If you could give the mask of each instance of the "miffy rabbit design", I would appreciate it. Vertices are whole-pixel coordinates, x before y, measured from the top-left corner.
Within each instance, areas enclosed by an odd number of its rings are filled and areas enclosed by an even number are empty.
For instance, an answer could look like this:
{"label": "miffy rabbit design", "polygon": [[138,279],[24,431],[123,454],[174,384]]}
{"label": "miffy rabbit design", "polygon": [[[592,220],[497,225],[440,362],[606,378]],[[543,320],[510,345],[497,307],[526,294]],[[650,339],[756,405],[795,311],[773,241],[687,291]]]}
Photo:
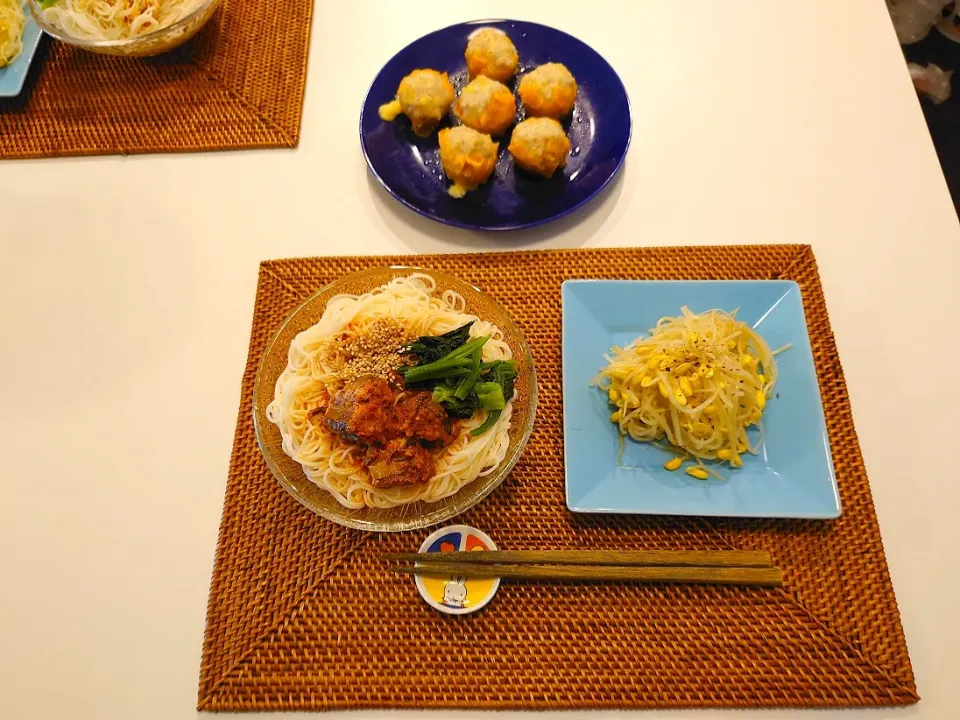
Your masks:
{"label": "miffy rabbit design", "polygon": [[443,595],[443,603],[448,606],[462,608],[465,606],[465,602],[467,595],[466,580],[466,576],[455,576],[445,584]]}

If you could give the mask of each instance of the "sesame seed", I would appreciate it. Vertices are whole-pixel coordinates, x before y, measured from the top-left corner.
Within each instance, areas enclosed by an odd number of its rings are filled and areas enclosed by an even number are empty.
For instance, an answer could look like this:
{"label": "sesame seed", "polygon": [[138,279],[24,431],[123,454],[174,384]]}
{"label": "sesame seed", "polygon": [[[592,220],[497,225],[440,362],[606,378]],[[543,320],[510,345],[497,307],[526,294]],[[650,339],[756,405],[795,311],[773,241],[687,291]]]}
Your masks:
{"label": "sesame seed", "polygon": [[397,321],[387,316],[376,319],[360,333],[349,335],[336,342],[330,342],[324,350],[327,357],[335,359],[330,365],[336,366],[341,363],[337,372],[338,380],[343,383],[367,376],[379,377],[386,380],[392,380],[396,369],[410,363],[407,356],[399,354],[397,350],[412,339],[412,335]]}

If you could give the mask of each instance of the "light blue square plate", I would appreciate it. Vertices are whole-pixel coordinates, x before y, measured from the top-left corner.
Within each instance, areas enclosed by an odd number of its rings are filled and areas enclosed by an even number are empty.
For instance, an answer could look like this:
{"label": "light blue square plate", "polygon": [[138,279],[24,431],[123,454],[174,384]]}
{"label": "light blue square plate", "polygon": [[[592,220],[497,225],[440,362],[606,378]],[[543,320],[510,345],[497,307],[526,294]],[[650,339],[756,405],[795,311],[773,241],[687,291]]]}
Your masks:
{"label": "light blue square plate", "polygon": [[9,65],[0,69],[0,97],[15,97],[22,91],[29,68],[40,41],[42,34],[39,28],[28,14],[23,37],[23,47],[19,56]]}
{"label": "light blue square plate", "polygon": [[[839,517],[840,505],[816,373],[798,284],[790,281],[621,281],[573,280],[563,283],[563,383],[566,495],[568,507],[574,512],[825,519]],[[604,355],[615,345],[623,346],[644,334],[663,316],[677,316],[684,304],[696,313],[716,308],[731,311],[739,307],[738,318],[756,328],[773,349],[790,343],[793,347],[777,356],[778,380],[763,416],[765,436],[759,457],[745,454],[743,468],[719,470],[725,479],[696,480],[682,472],[664,471],[663,464],[671,456],[656,447],[626,439],[621,465],[617,461],[618,435],[605,394],[591,383],[605,363]]]}

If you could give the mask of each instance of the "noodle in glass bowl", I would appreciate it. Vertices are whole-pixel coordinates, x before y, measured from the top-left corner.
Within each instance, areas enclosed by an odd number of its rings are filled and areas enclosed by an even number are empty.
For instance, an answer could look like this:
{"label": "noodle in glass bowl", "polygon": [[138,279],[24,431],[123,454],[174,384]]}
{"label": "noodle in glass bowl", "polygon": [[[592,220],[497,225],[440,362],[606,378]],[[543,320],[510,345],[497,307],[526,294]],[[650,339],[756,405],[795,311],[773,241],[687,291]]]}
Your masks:
{"label": "noodle in glass bowl", "polygon": [[[491,296],[461,280],[441,272],[409,267],[375,268],[348,275],[318,291],[291,314],[268,343],[257,372],[253,396],[254,424],[259,447],[274,476],[297,501],[321,516],[345,526],[374,531],[404,531],[440,523],[474,506],[499,486],[517,462],[532,431],[536,407],[537,387],[534,365],[526,339],[505,309]],[[475,324],[495,340],[499,356],[511,356],[515,366],[514,393],[498,424],[476,438],[466,439],[466,433],[483,419],[478,415],[461,423],[460,441],[435,453],[437,473],[420,494],[412,488],[370,488],[363,482],[345,481],[341,467],[334,467],[340,476],[331,478],[327,470],[328,456],[332,465],[343,465],[343,450],[324,455],[325,443],[316,444],[316,431],[324,424],[294,396],[285,394],[303,392],[307,398],[324,394],[325,361],[318,361],[315,352],[322,342],[342,343],[341,334],[353,326],[357,306],[370,307],[370,298],[397,287],[409,297],[378,305],[389,307],[405,323],[399,305],[410,301],[410,280],[420,284],[437,305],[448,307],[448,298],[456,298],[454,313],[476,317]],[[500,432],[498,462],[444,490],[439,480],[448,452],[454,453],[490,442]],[[403,497],[396,506],[371,506],[369,501]],[[290,436],[305,429],[309,436]],[[325,340],[327,328],[334,328],[329,340]],[[315,423],[311,426],[304,423],[304,414]],[[442,330],[448,330],[449,318]]]}
{"label": "noodle in glass bowl", "polygon": [[[182,16],[169,24],[137,34],[110,39],[96,32],[70,32],[62,22],[58,22],[57,13],[50,10],[62,8],[67,0],[58,0],[53,7],[41,0],[27,0],[28,8],[36,23],[45,33],[64,43],[98,54],[132,57],[142,57],[158,55],[176,49],[196,35],[211,18],[222,0],[182,0],[187,5]],[[144,21],[153,19],[142,13],[131,22],[140,23],[142,27],[150,27],[150,22],[144,25]],[[74,17],[84,20],[79,14],[73,13]],[[89,27],[93,28],[93,23],[89,21]]]}

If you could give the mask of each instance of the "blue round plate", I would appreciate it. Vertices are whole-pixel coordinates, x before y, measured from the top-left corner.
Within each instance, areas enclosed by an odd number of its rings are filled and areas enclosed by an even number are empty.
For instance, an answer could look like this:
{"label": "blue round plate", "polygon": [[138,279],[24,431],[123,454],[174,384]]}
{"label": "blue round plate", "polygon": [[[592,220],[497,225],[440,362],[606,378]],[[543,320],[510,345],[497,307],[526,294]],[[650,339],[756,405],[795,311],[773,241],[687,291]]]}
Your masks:
{"label": "blue round plate", "polygon": [[[631,135],[631,115],[625,87],[613,68],[595,50],[568,34],[543,25],[513,20],[484,20],[455,25],[425,35],[396,54],[377,75],[364,101],[360,124],[361,145],[370,170],[388,192],[406,206],[427,217],[452,226],[482,230],[510,230],[533,226],[564,216],[589,201],[609,183],[624,162]],[[579,83],[578,99],[571,117],[563,121],[573,146],[565,168],[547,180],[514,168],[512,157],[506,150],[510,131],[500,140],[500,158],[491,180],[459,200],[448,196],[449,181],[442,172],[436,131],[428,139],[415,136],[403,115],[390,124],[379,119],[378,107],[394,98],[401,79],[416,68],[431,68],[448,73],[457,92],[469,81],[463,55],[469,35],[480,27],[499,27],[511,37],[520,55],[520,73],[511,86],[514,91],[521,74],[549,61],[565,63]],[[456,120],[451,113],[440,128]],[[522,108],[518,112],[517,122],[525,118]]]}

